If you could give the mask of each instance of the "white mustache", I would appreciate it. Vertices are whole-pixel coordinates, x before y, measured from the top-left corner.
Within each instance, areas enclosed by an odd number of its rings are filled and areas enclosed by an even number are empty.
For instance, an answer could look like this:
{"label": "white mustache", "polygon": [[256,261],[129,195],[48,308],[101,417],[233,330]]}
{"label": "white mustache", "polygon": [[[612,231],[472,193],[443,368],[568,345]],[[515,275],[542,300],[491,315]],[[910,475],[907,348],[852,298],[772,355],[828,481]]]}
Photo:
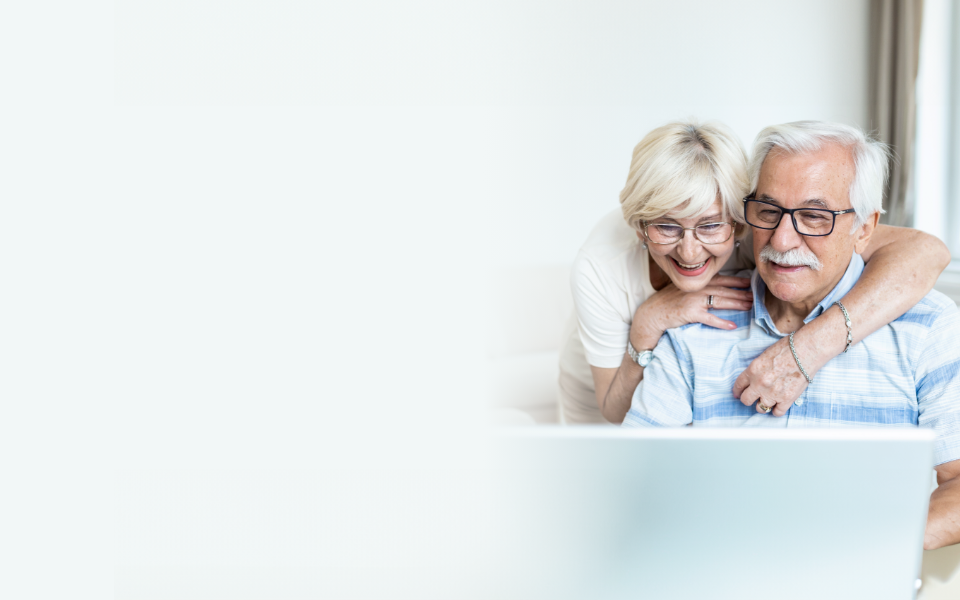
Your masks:
{"label": "white mustache", "polygon": [[761,251],[759,257],[761,261],[772,262],[782,265],[789,266],[807,266],[813,270],[818,271],[822,269],[822,263],[813,253],[800,250],[796,248],[783,252],[777,251],[767,244]]}

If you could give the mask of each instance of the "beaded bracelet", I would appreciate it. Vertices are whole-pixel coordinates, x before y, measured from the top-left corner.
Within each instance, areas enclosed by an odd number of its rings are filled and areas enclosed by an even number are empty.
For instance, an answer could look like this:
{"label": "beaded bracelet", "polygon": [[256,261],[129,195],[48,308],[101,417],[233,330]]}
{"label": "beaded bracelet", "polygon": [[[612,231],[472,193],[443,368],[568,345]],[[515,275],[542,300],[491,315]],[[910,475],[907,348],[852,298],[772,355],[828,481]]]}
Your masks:
{"label": "beaded bracelet", "polygon": [[849,349],[852,343],[852,323],[849,315],[842,303],[839,300],[834,302],[835,305],[839,306],[845,318],[845,322],[847,330],[846,345],[842,353],[846,353]]}

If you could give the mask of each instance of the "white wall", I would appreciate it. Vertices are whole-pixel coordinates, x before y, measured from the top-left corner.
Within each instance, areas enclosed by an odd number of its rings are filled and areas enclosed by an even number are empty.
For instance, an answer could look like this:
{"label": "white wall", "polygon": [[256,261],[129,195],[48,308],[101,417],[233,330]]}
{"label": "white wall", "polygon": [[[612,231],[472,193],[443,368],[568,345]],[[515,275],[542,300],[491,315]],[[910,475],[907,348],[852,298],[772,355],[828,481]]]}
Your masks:
{"label": "white wall", "polygon": [[0,24],[6,97],[3,115],[4,217],[0,222],[5,420],[5,484],[13,493],[2,528],[10,548],[2,595],[12,597],[222,598],[483,597],[469,582],[482,580],[483,492],[475,441],[479,434],[484,266],[567,264],[596,217],[615,205],[633,144],[657,123],[690,115],[727,121],[747,140],[767,123],[805,117],[863,123],[866,1],[622,2],[314,2],[306,0],[119,0],[113,3],[19,3]]}
{"label": "white wall", "polygon": [[520,63],[535,81],[522,89],[505,117],[504,147],[496,149],[507,169],[495,209],[489,213],[503,233],[488,250],[496,263],[506,265],[568,263],[598,217],[618,206],[618,195],[627,174],[632,148],[648,130],[671,120],[690,117],[720,120],[734,128],[749,150],[754,137],[766,125],[800,119],[824,119],[866,126],[867,44],[867,1],[704,2],[653,2],[607,3],[602,15],[568,8],[528,32],[533,53]]}
{"label": "white wall", "polygon": [[[693,117],[726,121],[748,145],[764,125],[798,119],[824,119],[866,125],[867,0],[711,1],[662,2],[658,0],[563,3],[539,1],[475,3],[367,2],[332,11],[319,4],[289,0],[279,3],[183,2],[117,3],[117,98],[124,103],[365,106],[363,111],[343,116],[342,123],[365,129],[374,122],[386,136],[406,135],[413,148],[389,158],[429,178],[457,170],[463,189],[410,191],[415,206],[450,209],[469,218],[488,217],[482,232],[483,258],[496,265],[568,263],[596,218],[616,205],[634,144],[651,128],[673,119]],[[325,131],[328,144],[340,137],[355,138],[350,127]],[[400,105],[410,109],[409,120],[395,114],[383,107]],[[462,173],[447,162],[459,154]]]}

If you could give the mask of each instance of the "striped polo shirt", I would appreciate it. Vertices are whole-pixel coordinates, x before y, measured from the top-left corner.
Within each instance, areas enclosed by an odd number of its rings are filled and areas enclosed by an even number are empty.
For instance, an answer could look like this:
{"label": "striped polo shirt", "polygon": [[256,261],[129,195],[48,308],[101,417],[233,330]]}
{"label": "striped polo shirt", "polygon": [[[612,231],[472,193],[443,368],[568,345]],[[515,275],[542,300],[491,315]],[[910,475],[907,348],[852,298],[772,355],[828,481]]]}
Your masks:
{"label": "striped polo shirt", "polygon": [[[666,331],[654,351],[654,357],[635,392],[623,426],[679,426],[686,425],[718,427],[747,426],[770,427],[928,427],[936,430],[935,464],[960,459],[960,313],[954,301],[933,290],[900,318],[885,326],[827,363],[783,418],[757,412],[754,406],[745,406],[731,394],[735,379],[762,351],[786,335],[778,331],[765,306],[765,285],[756,270],[740,272],[739,276],[750,277],[755,302],[749,311],[715,310],[716,315],[737,324],[737,330],[722,330],[695,323]],[[854,254],[840,282],[803,321],[809,323],[849,291],[859,279],[865,265],[859,254]]]}

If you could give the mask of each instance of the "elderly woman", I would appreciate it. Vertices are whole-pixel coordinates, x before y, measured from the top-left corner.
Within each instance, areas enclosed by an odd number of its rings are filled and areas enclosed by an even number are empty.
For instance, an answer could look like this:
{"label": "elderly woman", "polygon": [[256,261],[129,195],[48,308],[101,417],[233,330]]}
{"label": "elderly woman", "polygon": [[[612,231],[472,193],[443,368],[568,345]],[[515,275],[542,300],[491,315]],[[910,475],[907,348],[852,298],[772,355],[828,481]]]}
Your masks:
{"label": "elderly woman", "polygon": [[[635,147],[626,185],[620,195],[621,209],[604,217],[592,231],[575,259],[571,282],[577,317],[560,354],[561,409],[566,423],[620,423],[631,406],[631,400],[659,338],[667,329],[694,322],[733,330],[734,325],[711,314],[710,308],[749,310],[752,300],[748,280],[721,275],[722,271],[755,267],[749,240],[742,244],[736,239],[748,234],[743,218],[742,199],[749,190],[746,155],[736,135],[722,125],[679,122],[653,130]],[[929,291],[951,258],[944,244],[934,237],[917,231],[880,225],[862,256],[867,263],[862,277],[842,301],[856,324],[854,344],[901,315]],[[732,391],[737,398],[749,388],[774,406],[773,415],[782,417],[806,387],[806,379],[790,376],[797,368],[785,337],[762,353],[738,378]],[[842,311],[835,305],[797,331],[793,341],[810,376],[845,349],[847,332]]]}

